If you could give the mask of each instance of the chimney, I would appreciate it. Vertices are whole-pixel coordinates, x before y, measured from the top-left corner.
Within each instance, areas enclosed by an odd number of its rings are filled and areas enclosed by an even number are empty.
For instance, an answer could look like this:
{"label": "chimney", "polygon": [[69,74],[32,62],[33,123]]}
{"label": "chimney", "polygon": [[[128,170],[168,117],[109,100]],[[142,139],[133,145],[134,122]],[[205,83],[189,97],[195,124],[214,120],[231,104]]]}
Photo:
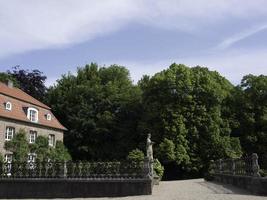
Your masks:
{"label": "chimney", "polygon": [[13,81],[9,80],[7,81],[7,85],[9,88],[13,88]]}

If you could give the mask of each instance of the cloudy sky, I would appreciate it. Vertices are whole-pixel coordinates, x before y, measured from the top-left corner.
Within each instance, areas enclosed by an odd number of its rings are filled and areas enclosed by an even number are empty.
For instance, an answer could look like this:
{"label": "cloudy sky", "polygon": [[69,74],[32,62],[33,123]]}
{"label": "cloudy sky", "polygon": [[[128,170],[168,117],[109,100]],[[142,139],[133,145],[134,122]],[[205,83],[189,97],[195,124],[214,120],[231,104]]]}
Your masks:
{"label": "cloudy sky", "polygon": [[47,85],[50,85],[63,74],[69,71],[74,72],[78,66],[83,66],[87,63],[96,62],[102,65],[117,64],[125,66],[130,70],[132,79],[136,82],[144,74],[151,75],[167,67],[173,62],[186,64],[190,66],[201,65],[219,72],[233,83],[238,84],[244,74],[267,74],[267,0],[145,0],[22,0],[0,0],[0,71],[5,71],[16,65],[20,65],[24,68],[32,69],[36,68],[44,72],[48,77]]}

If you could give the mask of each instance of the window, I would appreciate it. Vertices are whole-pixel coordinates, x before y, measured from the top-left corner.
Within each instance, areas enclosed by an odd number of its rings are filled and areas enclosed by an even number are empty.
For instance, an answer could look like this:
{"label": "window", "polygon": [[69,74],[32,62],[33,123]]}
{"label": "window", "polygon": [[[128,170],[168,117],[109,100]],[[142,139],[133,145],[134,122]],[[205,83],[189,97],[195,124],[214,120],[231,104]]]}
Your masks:
{"label": "window", "polygon": [[15,133],[15,128],[13,127],[6,127],[5,139],[6,141],[10,141],[13,137]]}
{"label": "window", "polygon": [[28,156],[28,162],[35,162],[36,160],[36,154],[34,153],[29,153]]}
{"label": "window", "polygon": [[12,161],[12,154],[5,154],[4,158],[4,162],[11,163]]}
{"label": "window", "polygon": [[31,129],[29,137],[29,143],[35,143],[35,141],[37,137],[37,131],[32,131]]}
{"label": "window", "polygon": [[46,117],[47,120],[51,121],[51,114],[47,114]]}
{"label": "window", "polygon": [[5,105],[5,109],[11,111],[12,109],[12,104],[10,102],[6,102]]}
{"label": "window", "polygon": [[31,121],[34,122],[38,122],[38,110],[34,108],[28,108],[27,118]]}
{"label": "window", "polygon": [[51,134],[50,133],[48,138],[49,142],[49,146],[55,146],[55,135]]}

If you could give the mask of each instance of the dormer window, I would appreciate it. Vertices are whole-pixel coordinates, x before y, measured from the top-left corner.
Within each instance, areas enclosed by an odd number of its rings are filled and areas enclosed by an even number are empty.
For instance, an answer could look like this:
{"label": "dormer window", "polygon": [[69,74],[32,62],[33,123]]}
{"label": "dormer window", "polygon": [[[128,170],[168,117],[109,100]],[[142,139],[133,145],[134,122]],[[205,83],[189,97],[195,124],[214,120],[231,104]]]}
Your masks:
{"label": "dormer window", "polygon": [[52,119],[51,114],[46,114],[46,119],[50,121],[51,121],[51,117]]}
{"label": "dormer window", "polygon": [[5,109],[11,111],[12,110],[12,106],[11,102],[6,102],[5,105]]}
{"label": "dormer window", "polygon": [[28,108],[27,117],[30,121],[35,122],[37,123],[38,121],[38,110],[34,108]]}

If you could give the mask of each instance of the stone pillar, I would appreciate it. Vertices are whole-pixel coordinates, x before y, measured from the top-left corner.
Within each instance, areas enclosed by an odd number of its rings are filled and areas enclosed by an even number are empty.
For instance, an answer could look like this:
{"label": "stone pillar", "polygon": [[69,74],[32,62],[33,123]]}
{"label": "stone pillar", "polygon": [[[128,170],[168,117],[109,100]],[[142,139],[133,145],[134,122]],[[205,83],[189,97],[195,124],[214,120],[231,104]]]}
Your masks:
{"label": "stone pillar", "polygon": [[151,178],[151,175],[150,170],[151,170],[150,166],[150,162],[148,157],[145,157],[144,164],[144,170],[143,168],[144,172],[144,176],[148,178]]}
{"label": "stone pillar", "polygon": [[231,159],[232,165],[232,174],[235,175],[236,174],[236,170],[235,159]]}
{"label": "stone pillar", "polygon": [[219,159],[219,173],[222,174],[222,159]]}
{"label": "stone pillar", "polygon": [[256,177],[260,177],[260,172],[259,174],[260,167],[258,163],[258,155],[255,153],[253,153],[252,156],[252,168],[253,176]]}
{"label": "stone pillar", "polygon": [[67,176],[67,165],[66,161],[64,161],[63,172],[63,177],[66,178]]}

